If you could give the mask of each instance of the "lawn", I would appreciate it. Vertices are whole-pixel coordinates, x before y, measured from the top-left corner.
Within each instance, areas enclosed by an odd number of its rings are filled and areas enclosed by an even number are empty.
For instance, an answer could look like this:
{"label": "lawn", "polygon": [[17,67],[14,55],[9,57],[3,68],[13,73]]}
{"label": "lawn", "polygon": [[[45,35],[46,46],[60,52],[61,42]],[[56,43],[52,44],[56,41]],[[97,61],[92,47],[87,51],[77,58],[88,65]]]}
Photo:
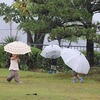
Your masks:
{"label": "lawn", "polygon": [[[70,73],[64,73],[50,74],[46,72],[36,72],[24,71],[20,71],[21,81],[23,82],[20,84],[14,82],[16,81],[12,80],[10,83],[6,81],[6,77],[10,74],[9,73],[8,69],[0,69],[0,100],[100,100],[100,81],[95,80],[94,81],[93,74],[87,76],[83,76],[84,80],[84,83],[80,83],[77,81],[76,83],[72,83],[72,77]],[[94,75],[100,78],[100,73]],[[37,95],[34,94],[37,93]]]}

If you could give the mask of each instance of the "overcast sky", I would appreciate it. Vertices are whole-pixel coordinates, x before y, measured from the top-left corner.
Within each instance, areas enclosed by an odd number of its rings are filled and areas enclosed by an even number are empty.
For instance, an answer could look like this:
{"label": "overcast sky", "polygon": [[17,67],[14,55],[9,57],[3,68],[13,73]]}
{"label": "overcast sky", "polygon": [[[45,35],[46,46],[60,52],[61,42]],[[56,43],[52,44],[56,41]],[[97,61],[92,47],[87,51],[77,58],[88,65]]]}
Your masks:
{"label": "overcast sky", "polygon": [[0,0],[0,3],[4,3],[3,2],[9,5],[11,5],[12,4],[14,0]]}

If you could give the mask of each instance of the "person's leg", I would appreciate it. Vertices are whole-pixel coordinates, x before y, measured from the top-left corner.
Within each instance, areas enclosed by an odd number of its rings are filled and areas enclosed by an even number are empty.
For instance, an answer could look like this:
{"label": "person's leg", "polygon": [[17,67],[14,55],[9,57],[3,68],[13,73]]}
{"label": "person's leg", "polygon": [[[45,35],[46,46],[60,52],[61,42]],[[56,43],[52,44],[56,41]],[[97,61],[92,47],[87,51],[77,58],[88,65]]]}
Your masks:
{"label": "person's leg", "polygon": [[56,75],[56,65],[53,66],[54,72]]}
{"label": "person's leg", "polygon": [[49,72],[51,75],[53,71],[53,65],[51,65],[51,68]]}
{"label": "person's leg", "polygon": [[49,73],[52,74],[52,69],[50,69]]}
{"label": "person's leg", "polygon": [[77,76],[81,83],[83,82],[83,78],[78,75]]}
{"label": "person's leg", "polygon": [[72,82],[75,83],[77,78],[76,76],[73,76]]}
{"label": "person's leg", "polygon": [[72,82],[75,83],[77,78],[77,73],[76,72],[72,70],[73,77]]}
{"label": "person's leg", "polygon": [[20,82],[20,79],[18,71],[14,71],[15,77],[14,78],[16,82]]}
{"label": "person's leg", "polygon": [[56,74],[56,70],[54,70],[55,75]]}
{"label": "person's leg", "polygon": [[14,71],[12,70],[11,69],[10,74],[7,79],[8,83],[9,82],[14,78]]}

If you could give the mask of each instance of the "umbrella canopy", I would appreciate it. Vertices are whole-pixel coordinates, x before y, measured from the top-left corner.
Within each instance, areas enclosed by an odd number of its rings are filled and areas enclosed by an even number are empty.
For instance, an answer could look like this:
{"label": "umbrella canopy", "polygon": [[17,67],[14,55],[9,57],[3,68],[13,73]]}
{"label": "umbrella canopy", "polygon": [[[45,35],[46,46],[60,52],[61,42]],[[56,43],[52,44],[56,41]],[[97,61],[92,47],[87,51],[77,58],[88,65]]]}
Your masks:
{"label": "umbrella canopy", "polygon": [[13,41],[15,42],[8,43],[8,44],[4,46],[4,51],[8,52],[12,54],[25,54],[29,52],[31,52],[31,50],[30,46],[29,46],[25,43],[18,41]]}
{"label": "umbrella canopy", "polygon": [[62,49],[61,54],[61,56],[65,64],[69,67],[75,71],[79,73],[87,74],[90,68],[90,67],[89,63],[86,58],[82,53],[77,50],[67,48],[63,48],[65,49]]}
{"label": "umbrella canopy", "polygon": [[61,49],[58,45],[48,45],[50,46],[46,46],[42,51],[40,55],[44,57],[45,58],[50,58],[55,59],[59,57],[60,57]]}

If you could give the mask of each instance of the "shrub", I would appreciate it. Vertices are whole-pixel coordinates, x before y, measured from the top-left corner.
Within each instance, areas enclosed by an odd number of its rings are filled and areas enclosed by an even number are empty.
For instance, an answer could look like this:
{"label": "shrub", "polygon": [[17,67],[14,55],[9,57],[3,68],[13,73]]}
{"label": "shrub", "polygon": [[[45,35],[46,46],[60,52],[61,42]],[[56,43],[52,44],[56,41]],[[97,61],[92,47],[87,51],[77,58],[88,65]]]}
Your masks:
{"label": "shrub", "polygon": [[100,52],[96,51],[94,51],[94,65],[100,67]]}
{"label": "shrub", "polygon": [[4,68],[6,64],[6,61],[8,57],[8,52],[7,54],[4,50],[4,46],[2,45],[0,45],[0,68]]}
{"label": "shrub", "polygon": [[[96,51],[94,51],[94,66],[100,67],[100,52]],[[85,51],[81,52],[86,56],[86,52]]]}
{"label": "shrub", "polygon": [[[31,53],[30,53],[23,55],[20,56],[21,62],[20,61],[21,66],[24,66],[20,69],[25,70],[23,69],[27,70],[26,69],[30,70],[37,67],[37,61],[38,63],[37,58],[37,57],[40,51],[40,50],[34,47],[31,47]],[[29,66],[28,67],[28,68],[25,67]]]}

